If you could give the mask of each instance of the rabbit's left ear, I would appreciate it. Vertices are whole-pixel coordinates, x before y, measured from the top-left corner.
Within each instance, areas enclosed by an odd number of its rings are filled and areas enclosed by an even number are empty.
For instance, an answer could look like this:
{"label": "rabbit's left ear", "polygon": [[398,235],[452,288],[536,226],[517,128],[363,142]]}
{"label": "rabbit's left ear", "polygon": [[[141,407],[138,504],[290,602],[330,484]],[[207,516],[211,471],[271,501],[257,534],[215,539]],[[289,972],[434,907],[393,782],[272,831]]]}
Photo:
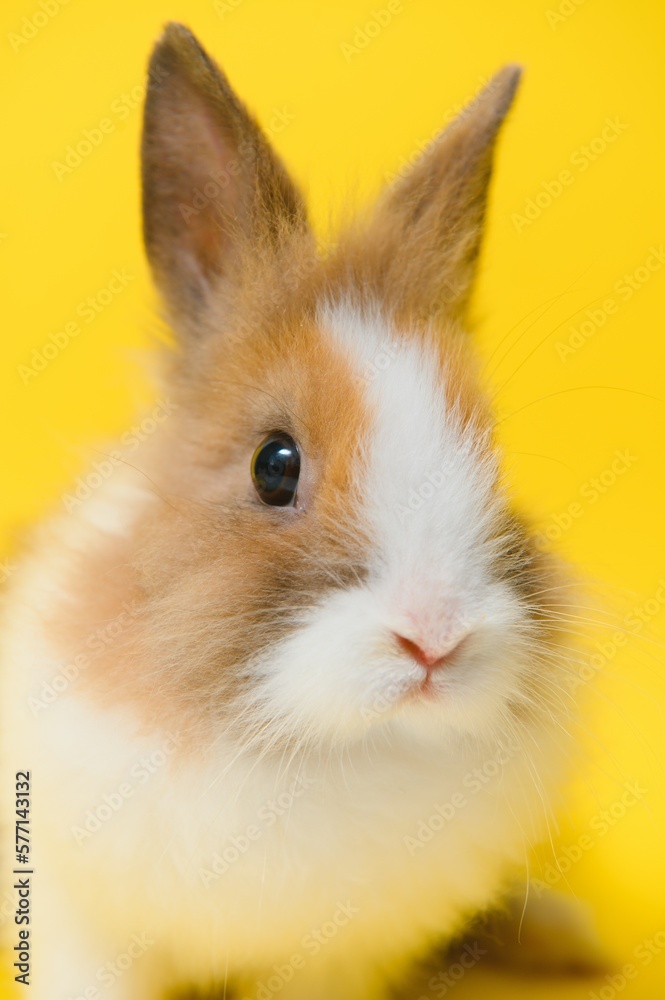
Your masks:
{"label": "rabbit's left ear", "polygon": [[496,138],[514,96],[521,73],[520,67],[508,66],[499,71],[477,98],[429,146],[408,173],[387,189],[371,217],[356,256],[365,288],[372,285],[378,297],[392,299],[405,316],[459,315],[464,309],[471,287],[481,241]]}
{"label": "rabbit's left ear", "polygon": [[189,327],[195,335],[201,310],[221,278],[231,284],[238,279],[238,263],[244,251],[277,250],[290,235],[309,233],[304,201],[261,129],[233,91],[223,73],[184,26],[174,23],[167,26],[150,59],[142,144],[143,213],[145,246],[158,285],[180,332]]}

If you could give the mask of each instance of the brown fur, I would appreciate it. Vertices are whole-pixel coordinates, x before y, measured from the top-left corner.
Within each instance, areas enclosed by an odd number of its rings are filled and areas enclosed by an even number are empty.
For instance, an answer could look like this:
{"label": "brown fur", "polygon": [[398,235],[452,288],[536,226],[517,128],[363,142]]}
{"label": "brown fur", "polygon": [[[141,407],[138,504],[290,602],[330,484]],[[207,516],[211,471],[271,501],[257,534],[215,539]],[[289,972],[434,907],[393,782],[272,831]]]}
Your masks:
{"label": "brown fur", "polygon": [[[84,677],[90,694],[105,704],[130,701],[146,718],[191,736],[232,724],[235,698],[249,686],[248,661],[291,630],[301,614],[330,589],[366,578],[372,542],[356,501],[356,484],[364,469],[362,445],[373,418],[361,379],[316,323],[318,304],[351,296],[360,309],[379,301],[405,336],[418,337],[435,349],[455,398],[451,400],[487,447],[491,447],[491,417],[480,395],[459,320],[469,290],[482,227],[495,138],[517,83],[517,71],[507,68],[383,198],[373,214],[346,232],[328,258],[318,258],[301,197],[282,165],[224,77],[185,28],[171,24],[157,46],[151,62],[143,145],[144,223],[147,252],[179,340],[166,382],[178,410],[138,463],[158,501],[139,518],[125,546],[110,543],[94,560],[83,557],[77,572],[76,618],[65,621],[69,649],[83,644],[97,622],[112,620],[127,597],[136,609],[118,639],[99,652]],[[279,428],[298,440],[305,458],[297,508],[268,508],[258,500],[250,478],[250,456],[264,435]],[[543,578],[522,527],[508,519],[502,573],[519,575],[525,590],[540,590]]]}
{"label": "brown fur", "polygon": [[258,241],[280,246],[285,233],[307,231],[306,211],[303,200],[251,115],[233,92],[222,72],[209,58],[190,31],[178,24],[169,24],[150,61],[143,134],[142,157],[144,238],[155,274],[175,318],[183,325],[197,316],[224,259],[228,269],[233,258],[229,251],[234,230],[250,234]]}

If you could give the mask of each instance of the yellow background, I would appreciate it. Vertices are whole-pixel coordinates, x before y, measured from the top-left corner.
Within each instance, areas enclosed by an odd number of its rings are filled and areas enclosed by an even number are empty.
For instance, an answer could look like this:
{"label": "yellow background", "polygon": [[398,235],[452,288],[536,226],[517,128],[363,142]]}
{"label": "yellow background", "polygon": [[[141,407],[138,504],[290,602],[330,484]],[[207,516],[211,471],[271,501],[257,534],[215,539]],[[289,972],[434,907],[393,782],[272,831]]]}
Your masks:
{"label": "yellow background", "polygon": [[[149,392],[143,371],[156,319],[140,238],[138,150],[141,109],[137,96],[152,43],[167,19],[183,20],[222,64],[239,92],[267,125],[277,109],[294,117],[273,141],[309,194],[314,220],[323,230],[349,190],[360,200],[372,193],[505,61],[518,61],[527,69],[517,103],[502,138],[474,310],[478,344],[495,391],[515,494],[546,528],[577,502],[582,512],[560,533],[555,546],[598,583],[593,602],[605,610],[579,614],[621,622],[625,614],[653,599],[665,574],[663,534],[664,365],[663,300],[665,265],[653,270],[627,302],[613,289],[665,242],[664,158],[665,138],[665,14],[656,0],[451,0],[403,0],[390,22],[361,50],[342,49],[387,1],[235,0],[222,4],[192,0],[69,0],[23,44],[16,39],[40,10],[39,0],[5,0],[0,16],[3,146],[0,258],[3,276],[2,404],[5,485],[0,498],[1,544],[10,561],[21,530],[57,500],[84,465],[91,443],[123,429]],[[575,779],[556,840],[558,852],[592,828],[592,817],[620,800],[624,781],[635,778],[647,792],[558,883],[594,904],[604,937],[622,964],[644,940],[665,929],[665,774],[663,636],[665,617],[658,602],[649,624],[604,658],[586,708],[590,738],[582,775]],[[40,373],[24,384],[17,369],[73,318],[81,301],[105,287],[115,268],[135,276],[125,289]],[[519,983],[478,969],[455,987],[455,997],[585,997],[601,984]],[[114,128],[73,172],[59,180],[52,165],[106,116]],[[626,998],[659,998],[665,986],[665,950],[624,989]],[[620,304],[565,361],[559,344],[610,296]],[[584,498],[584,483],[610,468],[617,448],[634,458],[595,504]],[[607,119],[620,121],[620,133],[599,152]],[[541,203],[527,226],[520,219],[530,198]],[[563,169],[573,177],[557,196],[554,181]],[[129,93],[126,118],[116,111]],[[592,142],[595,160],[580,151]],[[43,0],[51,12],[59,0]]]}

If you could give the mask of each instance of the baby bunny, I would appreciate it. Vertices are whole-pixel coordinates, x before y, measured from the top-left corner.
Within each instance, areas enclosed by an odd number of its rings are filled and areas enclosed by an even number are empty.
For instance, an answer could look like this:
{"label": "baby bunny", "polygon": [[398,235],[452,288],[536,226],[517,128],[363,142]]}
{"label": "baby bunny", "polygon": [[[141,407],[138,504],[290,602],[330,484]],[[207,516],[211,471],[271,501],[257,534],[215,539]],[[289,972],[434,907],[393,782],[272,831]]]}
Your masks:
{"label": "baby bunny", "polygon": [[[148,256],[177,346],[166,357],[160,419],[87,500],[40,528],[15,575],[6,603],[1,697],[3,790],[28,773],[31,867],[35,874],[26,936],[16,951],[18,924],[5,920],[9,952],[29,954],[32,1000],[165,1000],[176,996],[348,1000],[385,997],[416,963],[461,932],[473,916],[496,904],[547,820],[547,799],[563,772],[567,687],[575,665],[556,609],[571,598],[567,578],[538,548],[503,488],[491,412],[482,394],[463,320],[480,245],[495,141],[518,84],[519,69],[507,66],[402,177],[325,252],[316,244],[300,191],[221,71],[184,26],[168,25],[150,61],[142,149],[144,232]],[[13,820],[5,829],[5,858],[16,856]]]}

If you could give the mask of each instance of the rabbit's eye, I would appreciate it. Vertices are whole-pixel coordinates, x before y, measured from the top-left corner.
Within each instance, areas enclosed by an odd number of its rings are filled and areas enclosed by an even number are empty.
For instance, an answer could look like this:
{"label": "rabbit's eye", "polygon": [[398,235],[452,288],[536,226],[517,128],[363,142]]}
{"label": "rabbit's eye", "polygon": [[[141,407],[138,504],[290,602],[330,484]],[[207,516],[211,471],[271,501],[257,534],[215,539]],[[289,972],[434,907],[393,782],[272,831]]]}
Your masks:
{"label": "rabbit's eye", "polygon": [[268,505],[287,506],[294,503],[300,470],[300,454],[295,442],[287,433],[277,432],[266,437],[255,451],[252,460],[251,469],[254,485],[261,500]]}

